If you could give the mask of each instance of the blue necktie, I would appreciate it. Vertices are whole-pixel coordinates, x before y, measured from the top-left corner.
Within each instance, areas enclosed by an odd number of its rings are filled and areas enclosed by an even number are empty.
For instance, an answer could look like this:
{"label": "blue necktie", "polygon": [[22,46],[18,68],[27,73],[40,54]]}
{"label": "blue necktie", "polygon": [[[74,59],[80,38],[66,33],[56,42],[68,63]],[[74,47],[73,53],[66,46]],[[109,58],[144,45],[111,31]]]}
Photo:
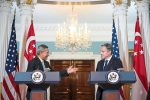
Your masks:
{"label": "blue necktie", "polygon": [[107,70],[107,67],[108,63],[107,65],[108,61],[109,60],[105,60],[103,68],[104,71]]}

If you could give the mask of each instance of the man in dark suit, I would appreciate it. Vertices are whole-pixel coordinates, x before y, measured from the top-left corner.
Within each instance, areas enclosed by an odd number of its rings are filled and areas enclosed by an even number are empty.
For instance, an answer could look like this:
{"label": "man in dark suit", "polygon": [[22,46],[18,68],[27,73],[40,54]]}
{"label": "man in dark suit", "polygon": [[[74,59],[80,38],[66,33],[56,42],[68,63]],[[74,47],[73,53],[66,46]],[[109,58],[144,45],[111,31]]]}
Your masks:
{"label": "man in dark suit", "polygon": [[[112,55],[112,48],[111,44],[107,43],[106,43],[102,45],[101,44],[101,48],[100,51],[102,60],[99,61],[97,65],[96,71],[105,71],[116,70],[120,68],[124,68],[123,67],[121,60],[117,58],[114,58]],[[103,90],[99,85],[97,91],[96,96],[96,100],[102,100],[102,94]]]}
{"label": "man in dark suit", "polygon": [[[46,60],[49,55],[49,53],[48,46],[47,46],[43,44],[41,45],[39,45],[37,49],[37,56],[33,59],[30,61],[29,60],[28,66],[26,71],[28,72],[32,72],[36,70],[47,71],[54,71],[54,69],[50,66],[48,61],[46,61]],[[73,68],[71,65],[68,69],[61,71],[60,72],[60,76],[63,77],[67,76],[71,73],[73,73],[77,71],[77,68]],[[27,93],[27,100],[30,100],[30,92],[31,90],[28,86]]]}

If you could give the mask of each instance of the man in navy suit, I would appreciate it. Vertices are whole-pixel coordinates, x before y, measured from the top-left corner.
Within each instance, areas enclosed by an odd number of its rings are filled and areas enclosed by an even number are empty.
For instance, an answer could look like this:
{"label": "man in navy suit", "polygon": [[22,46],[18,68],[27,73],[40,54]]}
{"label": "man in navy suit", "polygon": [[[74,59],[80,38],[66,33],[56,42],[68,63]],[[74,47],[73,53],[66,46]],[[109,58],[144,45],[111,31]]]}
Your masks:
{"label": "man in navy suit", "polygon": [[[26,71],[28,72],[32,72],[36,70],[47,71],[54,71],[54,69],[50,66],[48,61],[46,61],[46,60],[49,55],[49,53],[48,46],[47,46],[43,44],[42,44],[38,46],[37,51],[37,56],[33,59],[30,61],[29,60],[28,66]],[[68,69],[61,71],[60,72],[60,76],[63,77],[67,76],[71,73],[73,73],[77,71],[78,70],[77,68],[73,68],[71,65]],[[27,94],[27,100],[30,100],[30,93],[31,89],[29,88],[28,87]]]}
{"label": "man in navy suit", "polygon": [[[116,70],[120,68],[124,68],[123,67],[121,60],[117,58],[114,58],[112,55],[112,48],[111,44],[107,43],[106,43],[102,45],[101,44],[101,48],[100,51],[102,60],[99,61],[97,65],[96,71],[105,71]],[[102,100],[102,94],[103,90],[99,85],[97,91],[96,96],[96,100]]]}

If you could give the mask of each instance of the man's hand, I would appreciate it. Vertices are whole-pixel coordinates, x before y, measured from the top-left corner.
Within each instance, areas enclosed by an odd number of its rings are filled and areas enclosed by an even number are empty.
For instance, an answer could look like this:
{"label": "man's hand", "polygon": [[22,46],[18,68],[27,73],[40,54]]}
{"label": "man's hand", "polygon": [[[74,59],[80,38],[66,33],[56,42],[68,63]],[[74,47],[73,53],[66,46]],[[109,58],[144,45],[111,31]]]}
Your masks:
{"label": "man's hand", "polygon": [[67,70],[67,71],[68,74],[73,73],[77,73],[75,72],[79,69],[77,68],[73,68],[73,66],[70,66]]}

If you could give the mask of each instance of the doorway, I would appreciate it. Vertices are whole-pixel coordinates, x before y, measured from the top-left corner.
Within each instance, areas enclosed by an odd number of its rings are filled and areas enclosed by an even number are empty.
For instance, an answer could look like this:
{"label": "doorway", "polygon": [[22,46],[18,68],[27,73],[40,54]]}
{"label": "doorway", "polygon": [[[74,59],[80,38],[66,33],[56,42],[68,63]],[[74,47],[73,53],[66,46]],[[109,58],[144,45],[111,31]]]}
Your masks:
{"label": "doorway", "polygon": [[60,83],[60,84],[55,85],[51,85],[50,88],[50,100],[95,100],[95,85],[92,85],[88,83],[88,75],[90,71],[94,71],[95,61],[93,60],[50,60],[51,64],[52,67],[57,71],[63,70],[67,68],[71,65],[78,68],[78,70],[76,74],[71,74],[67,77],[63,77]]}

